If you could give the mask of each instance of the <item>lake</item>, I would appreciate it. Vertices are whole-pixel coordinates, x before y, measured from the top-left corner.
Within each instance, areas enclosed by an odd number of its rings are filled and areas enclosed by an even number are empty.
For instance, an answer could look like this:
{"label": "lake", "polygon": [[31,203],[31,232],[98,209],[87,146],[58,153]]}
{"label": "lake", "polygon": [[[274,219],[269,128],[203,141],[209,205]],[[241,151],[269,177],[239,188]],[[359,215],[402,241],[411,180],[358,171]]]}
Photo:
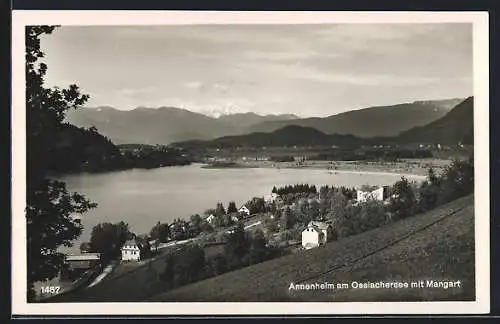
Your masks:
{"label": "lake", "polygon": [[[129,229],[137,234],[148,233],[158,221],[171,223],[177,217],[186,218],[195,213],[202,214],[206,209],[214,208],[220,200],[226,209],[229,201],[235,201],[238,207],[253,197],[259,197],[269,194],[274,186],[301,183],[314,184],[318,186],[325,185],[347,186],[351,187],[365,184],[376,185],[390,185],[399,180],[402,175],[385,173],[339,172],[332,175],[325,170],[307,169],[241,168],[237,169],[203,169],[199,163],[187,166],[169,167],[147,170],[136,169],[99,174],[83,174],[66,176],[60,179],[65,181],[69,190],[81,193],[99,206],[81,217],[84,228],[83,234],[67,252],[77,253],[81,242],[88,241],[93,226],[102,222],[116,222],[123,221],[129,224]],[[423,178],[418,176],[407,176],[411,180],[418,180]]]}

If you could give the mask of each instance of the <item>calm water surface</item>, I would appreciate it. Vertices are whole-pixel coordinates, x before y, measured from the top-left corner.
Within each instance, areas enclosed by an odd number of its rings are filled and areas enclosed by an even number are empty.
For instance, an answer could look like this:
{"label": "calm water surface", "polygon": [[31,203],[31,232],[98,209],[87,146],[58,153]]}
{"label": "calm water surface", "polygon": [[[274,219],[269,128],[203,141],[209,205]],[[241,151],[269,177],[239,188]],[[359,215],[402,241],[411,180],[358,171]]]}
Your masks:
{"label": "calm water surface", "polygon": [[[325,170],[303,169],[273,169],[269,168],[235,169],[204,169],[198,164],[188,166],[163,168],[148,170],[137,169],[101,174],[84,174],[67,176],[61,179],[66,182],[68,189],[84,194],[99,206],[82,216],[84,230],[82,235],[68,252],[77,252],[81,242],[89,240],[92,227],[101,222],[116,222],[123,221],[129,224],[129,228],[137,234],[148,233],[157,221],[170,223],[176,217],[186,218],[195,213],[200,213],[209,208],[215,208],[217,202],[222,202],[226,208],[229,201],[234,200],[238,206],[255,196],[262,196],[270,193],[274,185],[279,186],[298,183],[321,185],[356,186],[365,184],[376,185],[389,185],[400,179],[401,175],[382,173],[344,173],[330,174]],[[420,176],[408,177],[413,180],[420,180]]]}

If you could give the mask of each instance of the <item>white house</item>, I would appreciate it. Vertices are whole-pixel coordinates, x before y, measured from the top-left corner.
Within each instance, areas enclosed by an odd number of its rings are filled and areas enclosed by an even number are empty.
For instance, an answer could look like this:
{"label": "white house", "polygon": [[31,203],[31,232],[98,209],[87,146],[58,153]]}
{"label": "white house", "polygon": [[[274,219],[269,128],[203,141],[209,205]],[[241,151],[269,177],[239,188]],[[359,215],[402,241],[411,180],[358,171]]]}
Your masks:
{"label": "white house", "polygon": [[238,211],[241,213],[243,213],[247,215],[250,215],[250,211],[246,206],[242,206]]}
{"label": "white house", "polygon": [[215,219],[215,215],[214,214],[210,214],[206,219],[207,222],[211,224],[212,224]]}
{"label": "white house", "polygon": [[365,202],[369,200],[374,200],[383,201],[387,199],[389,195],[388,192],[389,191],[387,186],[383,186],[371,191],[367,191],[357,190],[357,202],[360,203]]}
{"label": "white house", "polygon": [[314,248],[324,244],[330,239],[332,235],[331,230],[331,226],[323,222],[312,221],[308,225],[306,229],[302,233],[302,244],[303,248],[308,249]]}
{"label": "white house", "polygon": [[134,240],[127,240],[121,249],[122,255],[122,260],[125,261],[139,261],[141,258],[140,247],[138,243]]}
{"label": "white house", "polygon": [[239,220],[238,216],[237,215],[233,215],[232,214],[231,219],[233,222],[238,222]]}
{"label": "white house", "polygon": [[270,203],[275,202],[278,197],[278,194],[276,193],[272,193],[269,195],[264,196],[264,200],[266,203]]}

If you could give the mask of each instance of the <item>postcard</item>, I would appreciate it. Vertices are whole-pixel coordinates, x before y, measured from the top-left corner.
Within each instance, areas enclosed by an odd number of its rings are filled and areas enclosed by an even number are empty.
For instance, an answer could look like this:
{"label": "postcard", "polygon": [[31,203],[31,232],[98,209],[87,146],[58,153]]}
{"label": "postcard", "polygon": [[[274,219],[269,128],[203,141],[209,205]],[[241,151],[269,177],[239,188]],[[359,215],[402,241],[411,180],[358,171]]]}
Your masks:
{"label": "postcard", "polygon": [[489,312],[489,48],[487,12],[420,12],[68,11],[13,11],[12,22],[12,314],[17,315],[208,315],[474,314]]}

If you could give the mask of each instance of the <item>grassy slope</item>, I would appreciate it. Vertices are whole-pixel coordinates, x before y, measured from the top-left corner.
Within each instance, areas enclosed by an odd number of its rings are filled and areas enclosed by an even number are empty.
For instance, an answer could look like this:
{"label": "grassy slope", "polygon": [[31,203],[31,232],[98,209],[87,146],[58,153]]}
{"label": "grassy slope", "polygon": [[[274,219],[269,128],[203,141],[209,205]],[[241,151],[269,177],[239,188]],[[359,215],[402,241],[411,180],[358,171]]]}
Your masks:
{"label": "grassy slope", "polygon": [[[320,248],[273,260],[235,271],[155,296],[143,301],[203,301],[207,302],[228,301],[236,302],[279,301],[367,301],[398,300],[474,300],[474,205],[473,196],[469,196],[440,207],[428,213],[409,218],[368,232],[346,238]],[[352,291],[346,290],[333,295],[323,292],[310,293],[288,291],[291,282],[329,282],[357,280],[361,281],[382,279],[413,280],[426,278],[439,279],[461,280],[466,284],[464,289],[431,289],[407,290],[401,289],[396,292],[388,290],[362,290]],[[447,218],[449,212],[459,211]]]}

